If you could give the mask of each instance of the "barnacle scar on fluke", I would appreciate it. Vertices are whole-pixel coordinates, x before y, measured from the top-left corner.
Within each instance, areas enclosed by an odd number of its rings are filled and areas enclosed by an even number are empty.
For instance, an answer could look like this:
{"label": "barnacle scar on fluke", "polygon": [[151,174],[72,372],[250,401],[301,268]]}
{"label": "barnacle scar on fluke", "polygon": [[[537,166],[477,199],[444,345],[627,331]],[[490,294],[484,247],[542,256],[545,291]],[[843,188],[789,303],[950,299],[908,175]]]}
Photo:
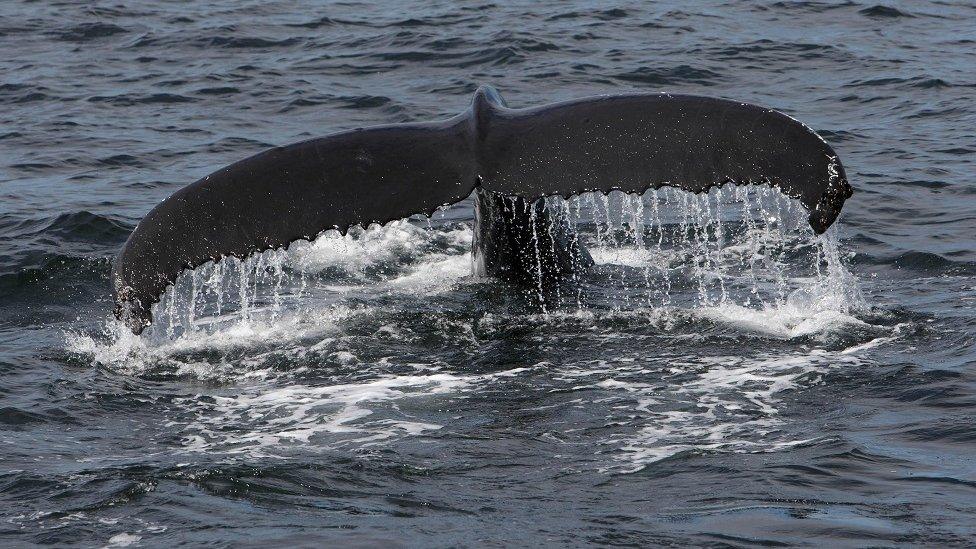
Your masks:
{"label": "barnacle scar on fluke", "polygon": [[836,153],[820,136],[791,117],[764,107],[717,98],[668,94],[632,94],[599,96],[522,109],[509,109],[493,87],[479,87],[468,111],[444,121],[380,126],[343,132],[265,151],[226,167],[174,193],[148,213],[126,242],[115,262],[112,275],[117,316],[137,335],[151,323],[151,306],[182,271],[227,256],[244,257],[335,229],[343,233],[354,225],[384,224],[416,214],[428,214],[476,193],[473,250],[475,274],[518,282],[548,283],[593,263],[560,214],[544,207],[540,197],[618,190],[634,194],[668,185],[698,194],[726,183],[772,185],[807,207],[811,227],[819,235],[833,223],[852,191]]}

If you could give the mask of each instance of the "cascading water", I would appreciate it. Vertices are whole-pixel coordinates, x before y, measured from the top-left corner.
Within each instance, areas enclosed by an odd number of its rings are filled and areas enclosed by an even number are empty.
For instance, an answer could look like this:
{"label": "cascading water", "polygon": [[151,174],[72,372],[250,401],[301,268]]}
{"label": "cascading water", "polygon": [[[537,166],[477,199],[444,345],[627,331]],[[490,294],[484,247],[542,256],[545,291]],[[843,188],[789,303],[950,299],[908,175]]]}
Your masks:
{"label": "cascading water", "polygon": [[[522,2],[330,3],[321,10],[294,10],[289,2],[0,2],[5,79],[0,85],[0,173],[0,413],[2,546],[333,545],[495,545],[786,546],[972,546],[976,391],[976,214],[971,1],[867,2]],[[271,147],[340,130],[398,121],[431,120],[463,111],[475,86],[471,77],[499,83],[515,108],[586,95],[662,88],[755,101],[791,113],[837,148],[855,190],[834,233],[811,235],[803,208],[765,187],[725,187],[703,196],[662,188],[637,198],[616,193],[546,200],[571,222],[598,264],[562,285],[544,313],[522,294],[538,289],[471,277],[472,200],[437,214],[341,235],[331,232],[263,258],[227,259],[183,275],[141,337],[114,320],[110,262],[138,221],[163,198],[221,166]],[[534,154],[516,160],[533,169],[587,159]],[[684,137],[657,130],[649,137],[680,152]],[[780,162],[787,149],[759,156]]]}
{"label": "cascading water", "polygon": [[[564,216],[576,236],[590,251],[598,265],[590,272],[573,275],[571,292],[556,288],[556,303],[561,310],[659,308],[676,307],[706,311],[727,308],[771,310],[794,306],[813,307],[847,312],[864,304],[854,281],[843,265],[834,228],[817,238],[806,224],[807,213],[798,203],[767,186],[723,186],[698,195],[666,187],[640,195],[617,193],[544,198],[545,207]],[[245,259],[227,258],[182,274],[154,308],[155,322],[147,334],[151,342],[218,330],[245,328],[253,322],[273,323],[285,315],[299,314],[311,306],[333,306],[352,286],[361,289],[372,284],[379,292],[395,290],[389,286],[427,252],[445,257],[469,253],[470,229],[452,224],[400,221],[384,227],[354,228],[345,236],[329,230],[312,243],[297,243],[288,250],[272,250]],[[552,238],[552,226],[547,233],[534,234],[533,252],[539,255],[538,239]],[[539,272],[533,292],[543,292],[543,281]]]}
{"label": "cascading water", "polygon": [[[471,277],[472,229],[465,221],[468,205],[440,212],[432,219],[410,219],[342,234],[330,230],[315,240],[240,260],[232,257],[182,274],[154,308],[155,323],[139,338],[115,322],[103,337],[70,336],[68,347],[110,368],[134,375],[191,377],[219,382],[213,396],[202,399],[193,388],[179,401],[196,415],[182,418],[185,450],[269,456],[287,454],[293,445],[360,448],[434,431],[457,420],[430,410],[452,409],[454,399],[482,398],[529,378],[532,391],[576,391],[589,386],[601,396],[585,403],[593,415],[627,427],[610,437],[581,441],[615,457],[601,462],[600,469],[632,469],[685,450],[768,451],[807,440],[777,434],[779,395],[836,364],[861,364],[856,357],[815,349],[796,354],[795,338],[820,338],[818,346],[880,337],[879,329],[852,316],[864,307],[856,282],[844,267],[835,229],[817,238],[806,224],[807,211],[773,188],[727,186],[697,195],[665,187],[636,196],[619,192],[543,200],[589,251],[596,264],[565,279],[544,301],[535,293],[547,290],[541,279],[521,287]],[[526,248],[538,265],[558,227],[533,223],[535,241]],[[732,355],[723,345],[731,335],[762,340],[762,345],[747,344]],[[416,406],[425,422],[406,411]]]}

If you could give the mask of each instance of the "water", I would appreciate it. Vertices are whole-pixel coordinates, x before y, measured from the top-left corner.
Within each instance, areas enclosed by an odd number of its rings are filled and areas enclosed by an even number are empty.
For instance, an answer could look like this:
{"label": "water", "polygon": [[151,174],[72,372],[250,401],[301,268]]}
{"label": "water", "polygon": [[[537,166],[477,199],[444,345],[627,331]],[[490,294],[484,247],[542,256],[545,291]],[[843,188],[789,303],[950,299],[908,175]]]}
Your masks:
{"label": "water", "polygon": [[[318,5],[234,0],[203,5],[15,2],[0,5],[0,193],[0,538],[6,545],[115,546],[322,544],[390,545],[581,544],[968,546],[974,541],[976,361],[976,212],[971,54],[976,35],[976,8],[965,2],[587,3],[424,3],[392,9],[352,3]],[[821,132],[841,155],[856,190],[835,229],[819,240],[801,224],[802,208],[767,191],[724,188],[705,197],[663,189],[640,197],[588,195],[549,205],[565,209],[599,264],[544,313],[503,284],[470,278],[471,203],[343,237],[333,233],[246,261],[227,260],[184,276],[156,310],[157,324],[135,338],[112,321],[108,275],[112,256],[141,217],[163,197],[214,169],[271,146],[368,124],[441,118],[463,111],[478,82],[495,84],[514,107],[613,91],[648,90],[718,95],[777,107]]]}

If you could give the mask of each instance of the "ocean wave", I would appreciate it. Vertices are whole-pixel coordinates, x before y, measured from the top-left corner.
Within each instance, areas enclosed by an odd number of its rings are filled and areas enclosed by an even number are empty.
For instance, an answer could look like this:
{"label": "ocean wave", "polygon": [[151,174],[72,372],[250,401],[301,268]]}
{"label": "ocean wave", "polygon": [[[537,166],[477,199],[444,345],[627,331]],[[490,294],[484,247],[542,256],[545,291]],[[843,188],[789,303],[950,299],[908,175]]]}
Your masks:
{"label": "ocean wave", "polygon": [[[0,181],[0,368],[6,380],[0,414],[5,444],[0,489],[10,544],[85,545],[250,544],[390,545],[410,522],[421,545],[450,545],[463,538],[526,545],[603,543],[696,546],[713,544],[965,545],[972,534],[970,464],[974,317],[972,100],[970,4],[957,0],[933,3],[769,1],[758,3],[630,3],[626,5],[474,3],[382,6],[341,2],[306,11],[268,2],[173,5],[4,3],[0,25],[5,80],[0,85],[0,140],[5,152]],[[545,313],[508,285],[470,277],[470,228],[470,209],[341,238],[334,235],[250,262],[208,266],[181,281],[177,301],[161,303],[154,326],[137,338],[112,319],[111,260],[139,219],[163,198],[201,176],[263,148],[373,124],[441,119],[463,111],[479,83],[495,84],[514,107],[643,88],[710,94],[786,109],[837,147],[855,191],[830,246],[773,222],[769,234],[725,216],[721,247],[704,201],[690,202],[639,231],[584,222],[580,228],[598,264],[582,286]],[[757,220],[781,216],[755,205]]]}
{"label": "ocean wave", "polygon": [[181,94],[165,93],[152,93],[143,95],[127,94],[122,94],[110,96],[97,95],[89,97],[87,100],[93,103],[106,103],[121,106],[148,105],[155,104],[170,104],[191,103],[198,100]]}
{"label": "ocean wave", "polygon": [[49,217],[26,218],[9,214],[0,216],[0,227],[5,231],[0,241],[11,240],[24,241],[32,237],[58,238],[62,241],[86,241],[102,243],[106,241],[116,241],[128,235],[132,226],[114,217],[97,214],[89,211],[82,210]]}
{"label": "ocean wave", "polygon": [[128,33],[128,30],[118,25],[102,22],[89,22],[75,25],[57,32],[55,36],[62,40],[74,42],[83,42]]}
{"label": "ocean wave", "polygon": [[868,265],[888,268],[887,271],[897,275],[898,271],[909,271],[901,276],[914,276],[920,274],[935,276],[945,275],[950,276],[976,274],[976,262],[963,260],[955,260],[936,253],[917,251],[907,251],[887,256],[876,256],[872,254],[859,254],[854,259],[854,263],[858,265]]}
{"label": "ocean wave", "polygon": [[893,7],[879,4],[862,9],[857,12],[862,15],[874,18],[888,18],[892,19],[903,18],[911,18],[915,16],[910,13]]}
{"label": "ocean wave", "polygon": [[686,64],[674,67],[661,67],[655,68],[643,66],[630,71],[616,74],[615,78],[623,81],[654,85],[676,85],[684,83],[691,83],[703,85],[713,85],[722,79],[722,75],[714,71],[702,68],[697,68]]}

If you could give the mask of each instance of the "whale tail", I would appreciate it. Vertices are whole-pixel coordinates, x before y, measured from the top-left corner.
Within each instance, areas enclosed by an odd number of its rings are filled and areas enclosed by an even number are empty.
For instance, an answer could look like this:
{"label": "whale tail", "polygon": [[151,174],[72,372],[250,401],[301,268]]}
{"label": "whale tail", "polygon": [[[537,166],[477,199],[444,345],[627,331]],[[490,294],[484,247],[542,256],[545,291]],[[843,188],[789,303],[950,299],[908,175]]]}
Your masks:
{"label": "whale tail", "polygon": [[[726,183],[771,185],[805,205],[813,232],[822,233],[833,223],[852,191],[836,152],[815,132],[784,114],[758,106],[716,98],[663,94],[632,94],[595,97],[524,109],[508,109],[493,88],[481,87],[467,112],[441,122],[381,126],[354,130],[271,149],[221,169],[181,189],[151,210],[129,237],[115,261],[112,276],[117,315],[136,335],[151,323],[151,306],[182,271],[228,256],[241,258],[269,249],[284,247],[297,240],[310,240],[322,231],[385,223],[417,214],[431,215],[437,208],[462,201],[476,189],[522,200],[529,205],[541,197],[618,190],[635,194],[667,185],[698,193]],[[567,249],[577,262],[588,260],[571,246]]]}

